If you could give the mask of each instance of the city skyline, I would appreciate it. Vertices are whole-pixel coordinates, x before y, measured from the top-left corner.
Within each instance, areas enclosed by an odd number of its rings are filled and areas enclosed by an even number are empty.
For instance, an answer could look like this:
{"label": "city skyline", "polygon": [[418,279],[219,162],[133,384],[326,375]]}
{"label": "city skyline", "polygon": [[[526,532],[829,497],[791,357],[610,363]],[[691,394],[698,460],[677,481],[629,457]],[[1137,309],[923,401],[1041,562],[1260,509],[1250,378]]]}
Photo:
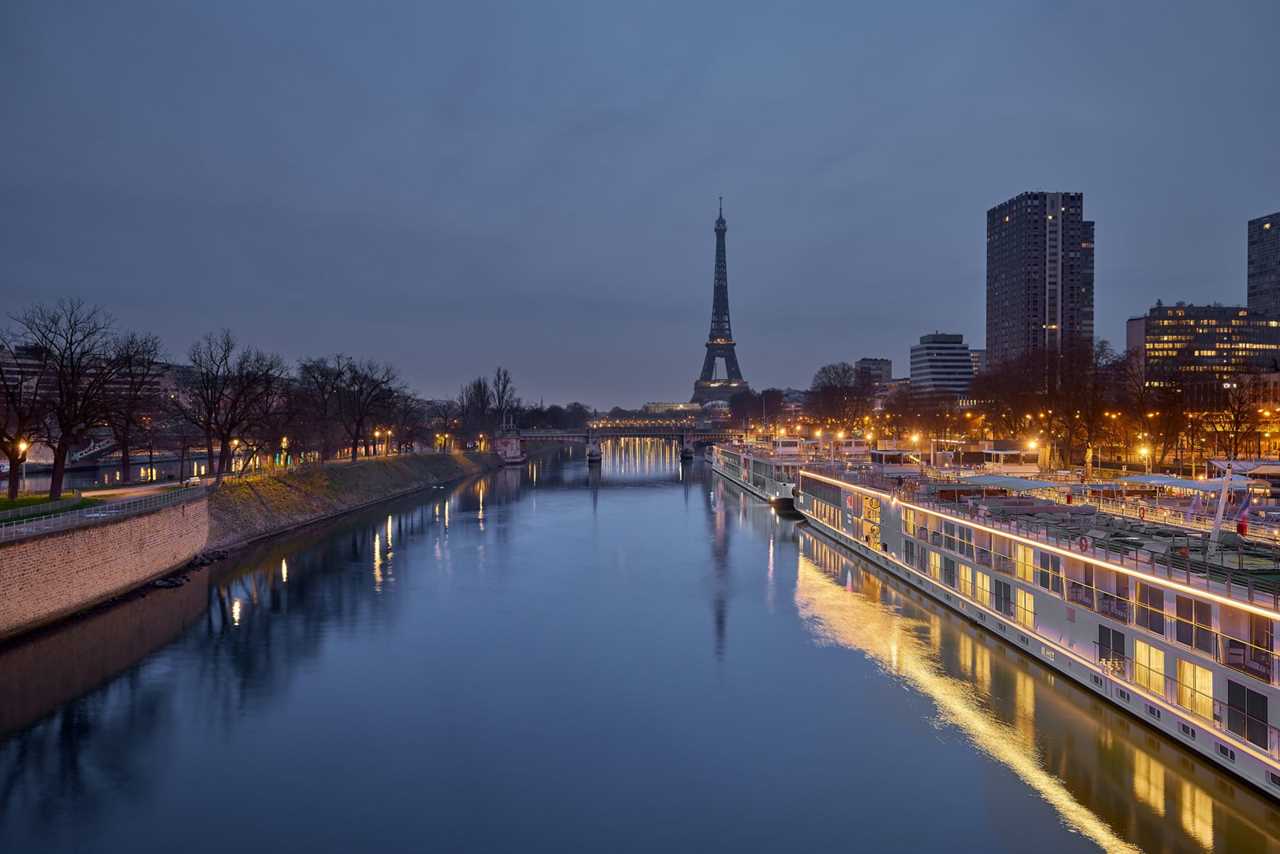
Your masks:
{"label": "city skyline", "polygon": [[[1244,303],[1247,222],[1280,207],[1279,117],[1254,109],[1273,92],[1265,35],[1280,26],[1278,10],[1262,3],[1222,11],[1186,6],[1173,16],[1109,9],[1083,28],[1070,13],[1017,8],[995,25],[940,8],[923,23],[886,9],[860,15],[839,8],[815,22],[745,10],[725,32],[721,13],[700,9],[673,35],[667,18],[573,9],[578,28],[554,27],[556,17],[452,10],[445,19],[389,4],[374,18],[350,10],[312,9],[303,28],[287,8],[260,9],[251,27],[234,8],[63,11],[38,4],[7,4],[3,14],[5,111],[22,116],[0,176],[12,200],[0,218],[0,271],[8,304],[61,294],[105,305],[127,326],[156,332],[177,360],[194,336],[224,327],[291,360],[324,351],[353,351],[400,364],[424,396],[453,396],[476,362],[513,365],[522,395],[605,406],[687,398],[689,374],[705,340],[708,212],[722,193],[733,215],[735,335],[754,387],[805,385],[820,364],[882,355],[905,367],[912,342],[935,329],[983,341],[984,210],[1027,189],[1082,191],[1097,229],[1096,334],[1120,347],[1126,321],[1157,301]],[[1035,45],[1066,30],[1090,59],[1040,72]],[[1042,116],[1043,85],[1052,81],[1057,108]],[[360,24],[368,40],[339,38]],[[484,40],[447,37],[493,29]]]}

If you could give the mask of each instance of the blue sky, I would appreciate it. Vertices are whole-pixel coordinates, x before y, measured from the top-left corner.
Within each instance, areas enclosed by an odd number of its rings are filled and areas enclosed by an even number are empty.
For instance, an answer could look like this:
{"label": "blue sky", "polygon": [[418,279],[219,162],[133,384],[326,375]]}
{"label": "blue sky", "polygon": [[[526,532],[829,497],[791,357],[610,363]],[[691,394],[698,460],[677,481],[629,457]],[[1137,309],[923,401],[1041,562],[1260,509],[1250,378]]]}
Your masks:
{"label": "blue sky", "polygon": [[935,328],[983,340],[984,210],[1023,189],[1080,190],[1097,229],[1097,334],[1122,343],[1124,318],[1157,300],[1244,302],[1246,220],[1280,209],[1280,79],[1274,56],[1280,3],[755,4],[176,2],[61,3],[8,1],[0,7],[0,100],[5,156],[0,159],[0,295],[8,307],[65,294],[105,304],[125,325],[157,332],[176,357],[202,332],[228,325],[246,341],[293,358],[336,350],[393,361],[423,395],[452,395],[467,377],[507,364],[523,396],[607,405],[688,398],[709,324],[716,196],[725,195],[731,301],[742,369],[754,386],[805,385],[821,363],[887,354],[902,375],[910,342]]}

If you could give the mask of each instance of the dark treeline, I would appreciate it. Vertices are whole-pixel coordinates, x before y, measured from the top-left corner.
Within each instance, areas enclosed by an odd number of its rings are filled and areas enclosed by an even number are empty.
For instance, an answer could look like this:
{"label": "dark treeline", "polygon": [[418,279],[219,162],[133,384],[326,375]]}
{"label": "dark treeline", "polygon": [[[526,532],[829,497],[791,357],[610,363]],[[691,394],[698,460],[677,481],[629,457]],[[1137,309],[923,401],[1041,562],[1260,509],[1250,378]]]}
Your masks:
{"label": "dark treeline", "polygon": [[0,449],[9,464],[8,495],[13,500],[19,490],[19,470],[34,444],[43,443],[53,450],[49,498],[61,498],[66,469],[74,454],[97,448],[118,448],[122,481],[129,480],[132,454],[142,448],[176,453],[184,473],[190,448],[204,450],[207,475],[218,482],[239,463],[242,468],[395,453],[446,446],[507,424],[559,428],[582,425],[591,414],[584,405],[521,407],[511,375],[504,367],[464,385],[456,400],[429,400],[411,393],[392,364],[338,354],[306,358],[291,366],[278,355],[244,344],[228,330],[204,335],[187,350],[185,362],[169,363],[156,337],[120,330],[105,310],[72,300],[34,306],[11,317],[10,327],[0,331]]}
{"label": "dark treeline", "polygon": [[[806,400],[806,415],[815,421],[837,424],[883,438],[923,437],[1011,440],[1051,447],[1062,463],[1096,463],[1103,451],[1125,463],[1144,458],[1153,464],[1162,465],[1175,453],[1195,459],[1211,453],[1234,459],[1252,452],[1261,438],[1267,403],[1259,373],[1247,370],[1207,400],[1190,401],[1187,388],[1148,381],[1138,352],[1118,353],[1106,342],[1069,344],[1056,354],[1033,353],[975,376],[965,396],[902,387],[888,392],[845,361],[821,367],[815,374]],[[760,416],[757,402],[753,416]]]}

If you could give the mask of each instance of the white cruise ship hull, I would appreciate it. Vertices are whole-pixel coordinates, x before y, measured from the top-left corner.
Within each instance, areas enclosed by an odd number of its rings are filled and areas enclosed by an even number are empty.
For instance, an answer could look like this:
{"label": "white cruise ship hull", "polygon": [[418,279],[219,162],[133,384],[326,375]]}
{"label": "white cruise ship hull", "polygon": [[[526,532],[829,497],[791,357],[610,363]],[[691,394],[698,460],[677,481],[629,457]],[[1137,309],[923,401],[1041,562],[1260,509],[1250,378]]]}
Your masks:
{"label": "white cruise ship hull", "polygon": [[[1240,654],[1234,638],[1220,633],[1242,613],[1257,621],[1271,618],[1270,609],[1252,601],[1238,605],[1214,591],[1210,582],[1203,591],[1165,576],[1146,576],[1137,568],[1103,561],[1081,544],[1056,545],[894,496],[886,491],[807,471],[802,473],[795,508],[814,531],[895,576],[1137,718],[1207,760],[1280,800],[1280,680],[1277,656],[1261,650]],[[1171,607],[1156,610],[1102,591],[1102,575],[1126,579],[1136,594],[1163,589],[1165,602],[1211,607],[1203,630],[1214,637],[1183,633],[1179,612]],[[1079,583],[1072,574],[1089,565],[1089,584]],[[1144,626],[1135,612],[1147,610]],[[1003,556],[1006,543],[1015,560]],[[1199,684],[1188,686],[1189,673]],[[1199,615],[1191,626],[1199,631]]]}

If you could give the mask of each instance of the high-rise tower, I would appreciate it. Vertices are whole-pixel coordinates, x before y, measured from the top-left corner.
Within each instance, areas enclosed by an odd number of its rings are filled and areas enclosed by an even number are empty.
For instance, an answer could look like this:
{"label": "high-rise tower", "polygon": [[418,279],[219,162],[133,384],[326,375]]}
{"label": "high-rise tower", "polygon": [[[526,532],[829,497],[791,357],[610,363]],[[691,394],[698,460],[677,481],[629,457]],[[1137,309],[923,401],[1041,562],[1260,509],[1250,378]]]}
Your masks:
{"label": "high-rise tower", "polygon": [[1247,264],[1247,304],[1250,311],[1264,313],[1274,318],[1280,316],[1280,212],[1248,221],[1247,235],[1248,247]]}
{"label": "high-rise tower", "polygon": [[[736,393],[749,388],[741,373],[736,356],[735,343],[732,336],[728,296],[726,250],[727,223],[724,218],[721,198],[720,213],[715,223],[716,245],[712,316],[704,361],[700,375],[694,386],[692,402],[703,403],[715,400],[727,401]],[[723,372],[717,372],[717,362],[723,364]]]}
{"label": "high-rise tower", "polygon": [[1031,354],[1055,356],[1072,347],[1092,346],[1094,329],[1094,223],[1083,218],[1083,194],[1061,192],[1025,192],[987,211],[986,351],[991,365],[1005,364]]}

